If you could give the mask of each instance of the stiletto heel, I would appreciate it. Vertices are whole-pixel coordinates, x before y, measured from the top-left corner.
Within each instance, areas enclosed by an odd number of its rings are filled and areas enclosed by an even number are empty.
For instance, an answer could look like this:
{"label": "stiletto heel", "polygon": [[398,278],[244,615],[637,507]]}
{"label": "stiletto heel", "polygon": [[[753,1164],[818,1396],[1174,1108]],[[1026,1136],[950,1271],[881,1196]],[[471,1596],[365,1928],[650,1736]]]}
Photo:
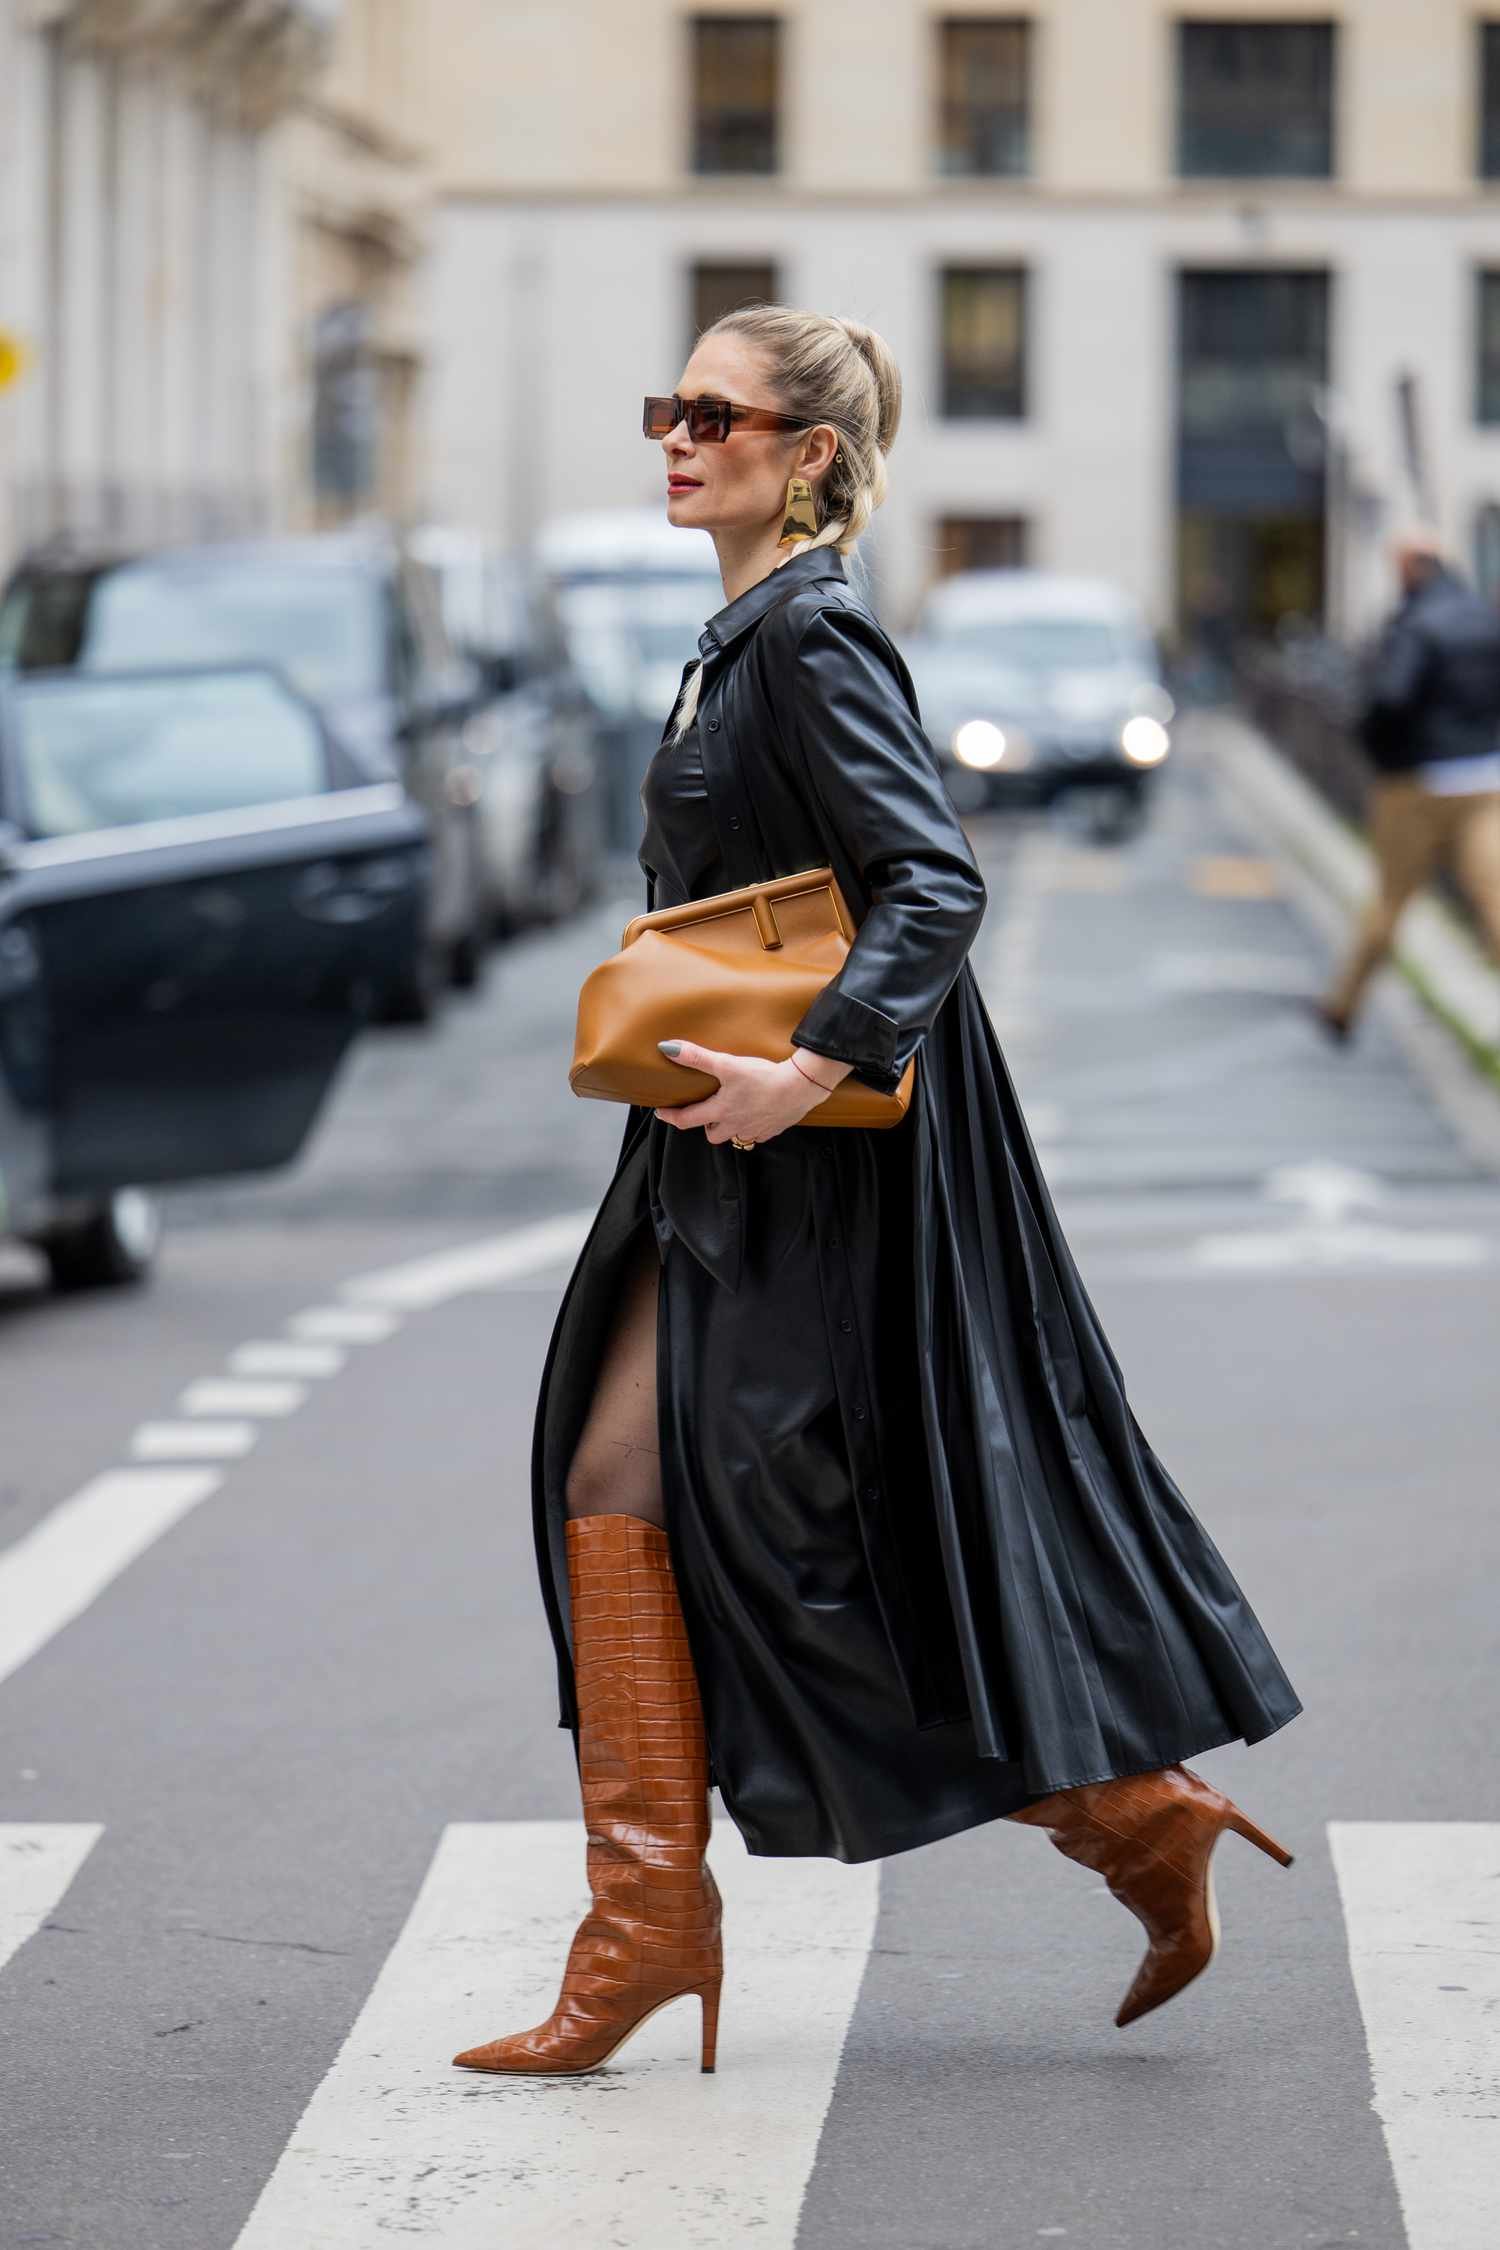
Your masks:
{"label": "stiletto heel", "polygon": [[1293,1856],[1247,1818],[1231,1800],[1185,1766],[1179,1765],[1150,1773],[1064,1788],[1025,1805],[1010,1817],[1047,1830],[1057,1850],[1102,1874],[1110,1890],[1145,1926],[1149,1949],[1116,2015],[1121,2028],[1175,1996],[1207,1968],[1218,1950],[1221,1930],[1212,1869],[1212,1852],[1227,1826],[1285,1867]]}
{"label": "stiletto heel", "polygon": [[1294,1865],[1294,1855],[1287,1851],[1239,1811],[1238,1807],[1231,1807],[1228,1824],[1236,1833],[1259,1849],[1283,1867]]}
{"label": "stiletto heel", "polygon": [[705,2073],[714,2073],[716,2066],[716,2046],[721,1983],[702,1987],[702,2041],[701,2070]]}

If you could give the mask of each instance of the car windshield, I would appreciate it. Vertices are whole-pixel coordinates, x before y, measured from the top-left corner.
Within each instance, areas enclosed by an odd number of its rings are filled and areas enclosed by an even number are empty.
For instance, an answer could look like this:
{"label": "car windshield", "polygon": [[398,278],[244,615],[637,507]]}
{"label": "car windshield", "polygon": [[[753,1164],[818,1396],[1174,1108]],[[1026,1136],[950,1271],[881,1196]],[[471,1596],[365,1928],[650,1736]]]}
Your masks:
{"label": "car windshield", "polygon": [[313,700],[347,700],[383,692],[379,592],[375,579],[359,571],[278,565],[270,558],[243,567],[199,559],[169,563],[161,560],[129,564],[69,580],[33,582],[24,589],[25,613],[8,627],[23,668],[75,665],[91,670],[131,670],[206,663],[259,662],[276,666]]}
{"label": "car windshield", "polygon": [[632,703],[642,683],[642,676],[659,667],[678,668],[697,653],[696,644],[706,618],[724,605],[720,580],[703,576],[677,578],[645,576],[571,584],[558,590],[558,611],[573,657],[596,699],[608,709]]}
{"label": "car windshield", "polygon": [[1009,670],[1041,674],[1112,670],[1128,665],[1153,669],[1139,641],[1121,627],[1104,619],[1039,616],[1023,618],[966,617],[950,623],[935,619],[932,635],[948,650],[967,659],[988,660]]}
{"label": "car windshield", "polygon": [[19,759],[28,829],[36,836],[62,836],[184,815],[220,812],[300,797],[325,789],[329,778],[323,738],[314,715],[268,673],[224,672],[97,677],[75,672],[22,675],[14,683]]}

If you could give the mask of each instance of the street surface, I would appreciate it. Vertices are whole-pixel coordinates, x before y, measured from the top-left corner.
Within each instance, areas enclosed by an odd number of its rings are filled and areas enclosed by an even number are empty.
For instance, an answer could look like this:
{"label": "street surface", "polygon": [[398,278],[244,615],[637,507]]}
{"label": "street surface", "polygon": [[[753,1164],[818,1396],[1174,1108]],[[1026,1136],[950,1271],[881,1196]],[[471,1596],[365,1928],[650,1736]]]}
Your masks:
{"label": "street surface", "polygon": [[621,1113],[567,1093],[576,986],[644,900],[629,863],[589,917],[496,954],[485,992],[451,1007],[436,1038],[391,1030],[363,1043],[295,1176],[178,1195],[158,1281],[144,1295],[51,1301],[19,1252],[0,1275],[0,2250],[368,2250],[402,2239],[444,2250],[996,2250],[1047,2242],[1072,2250],[1491,2250],[1500,2237],[1500,1799],[1495,1782],[1499,1187],[1482,1126],[1500,1099],[1417,1068],[1395,1009],[1372,1012],[1347,1053],[1327,1047],[1299,1004],[1325,974],[1325,943],[1189,750],[1138,842],[1108,849],[1038,819],[973,821],[991,898],[973,958],[1076,1250],[1147,1431],[1242,1579],[1308,1708],[1267,1744],[1206,1755],[1201,1765],[1298,1856],[1288,1873],[1227,1836],[1216,1858],[1224,1946],[1199,1985],[1123,2034],[1111,2019],[1142,1949],[1137,1925],[1038,1834],[1003,1822],[872,1867],[749,1859],[721,1815],[712,1854],[726,1897],[727,1970],[717,2076],[698,2074],[694,2006],[667,2008],[595,2078],[503,2082],[452,2071],[451,2053],[544,2013],[583,1897],[582,1829],[532,1560],[528,1483],[532,1403],[558,1295],[616,1154]]}

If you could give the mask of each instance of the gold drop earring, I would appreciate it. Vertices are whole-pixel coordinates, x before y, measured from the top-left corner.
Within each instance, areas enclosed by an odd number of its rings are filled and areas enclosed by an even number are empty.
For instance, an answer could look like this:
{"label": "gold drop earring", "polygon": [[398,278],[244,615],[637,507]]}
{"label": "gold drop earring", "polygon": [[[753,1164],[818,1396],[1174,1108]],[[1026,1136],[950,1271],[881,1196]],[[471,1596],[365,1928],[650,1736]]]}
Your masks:
{"label": "gold drop earring", "polygon": [[793,475],[788,479],[784,520],[777,546],[788,546],[798,539],[816,535],[818,524],[812,488],[809,481],[801,475]]}

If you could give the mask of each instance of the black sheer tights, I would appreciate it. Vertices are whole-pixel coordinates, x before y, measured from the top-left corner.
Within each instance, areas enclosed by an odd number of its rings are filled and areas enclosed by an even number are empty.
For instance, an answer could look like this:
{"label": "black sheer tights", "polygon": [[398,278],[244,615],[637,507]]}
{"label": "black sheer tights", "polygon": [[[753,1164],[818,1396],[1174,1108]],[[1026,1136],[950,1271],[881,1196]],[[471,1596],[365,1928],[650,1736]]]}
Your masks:
{"label": "black sheer tights", "polygon": [[656,1367],[660,1256],[649,1228],[641,1227],[599,1367],[593,1397],[566,1477],[565,1496],[569,1516],[627,1512],[664,1527],[657,1420]]}

